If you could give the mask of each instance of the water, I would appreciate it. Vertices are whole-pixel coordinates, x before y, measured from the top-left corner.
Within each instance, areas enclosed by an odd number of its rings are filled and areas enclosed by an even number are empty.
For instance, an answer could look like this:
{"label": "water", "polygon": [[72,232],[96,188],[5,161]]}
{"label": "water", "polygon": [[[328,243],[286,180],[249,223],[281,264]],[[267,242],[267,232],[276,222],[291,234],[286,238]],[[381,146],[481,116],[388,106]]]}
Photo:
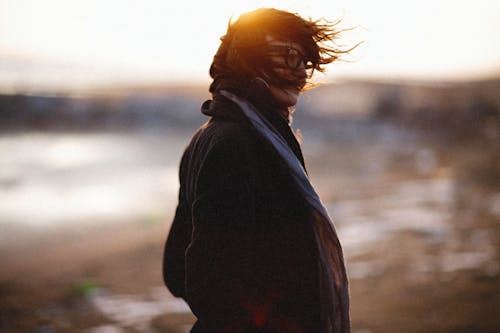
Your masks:
{"label": "water", "polygon": [[111,295],[104,293],[95,295],[91,297],[91,302],[96,308],[110,319],[124,327],[131,327],[142,332],[146,331],[150,329],[149,325],[152,319],[162,314],[169,313],[169,314],[186,313],[190,312],[188,305],[180,299],[169,298],[166,294],[165,288],[160,287],[151,289],[148,295]]}
{"label": "water", "polygon": [[0,227],[32,228],[67,227],[69,221],[77,223],[91,223],[109,221],[129,220],[143,216],[163,214],[172,209],[178,187],[177,170],[178,160],[186,139],[170,135],[164,136],[139,133],[24,133],[0,137]]}

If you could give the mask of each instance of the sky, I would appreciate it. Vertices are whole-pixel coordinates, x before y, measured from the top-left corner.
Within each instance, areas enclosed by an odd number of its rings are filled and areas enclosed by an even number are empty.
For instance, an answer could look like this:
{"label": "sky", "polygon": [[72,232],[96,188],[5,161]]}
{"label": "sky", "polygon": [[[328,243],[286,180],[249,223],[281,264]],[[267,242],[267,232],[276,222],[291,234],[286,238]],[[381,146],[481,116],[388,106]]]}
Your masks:
{"label": "sky", "polygon": [[461,80],[500,77],[500,0],[376,0],[256,1],[213,0],[209,1],[123,0],[0,0],[0,89],[9,90],[80,87],[107,84],[197,84],[209,82],[208,69],[221,37],[225,33],[229,19],[249,10],[260,7],[273,7],[298,13],[304,17],[335,19],[343,18],[340,27],[355,28],[345,34],[340,43],[349,46],[364,41],[350,56],[348,61],[331,65],[326,74],[320,74],[318,81],[333,81],[339,78],[367,78],[437,80]]}

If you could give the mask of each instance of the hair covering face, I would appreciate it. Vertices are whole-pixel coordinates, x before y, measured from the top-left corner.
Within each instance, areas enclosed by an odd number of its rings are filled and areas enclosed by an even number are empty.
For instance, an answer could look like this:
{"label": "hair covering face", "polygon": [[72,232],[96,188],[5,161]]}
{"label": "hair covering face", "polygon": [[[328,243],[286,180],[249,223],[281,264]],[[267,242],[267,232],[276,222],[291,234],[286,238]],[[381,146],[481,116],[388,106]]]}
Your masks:
{"label": "hair covering face", "polygon": [[258,77],[264,80],[269,84],[279,86],[297,85],[297,82],[292,82],[288,79],[276,75],[273,69],[275,65],[266,54],[267,41],[268,35],[277,40],[290,41],[296,43],[304,50],[304,55],[310,64],[309,78],[314,70],[325,71],[323,66],[338,59],[340,55],[350,51],[337,48],[334,42],[342,31],[336,28],[337,22],[331,22],[324,20],[313,21],[309,19],[304,19],[296,14],[272,8],[259,8],[259,9],[243,14],[234,22],[229,22],[226,34],[221,39],[221,43],[211,65],[209,73],[214,80],[209,90],[212,94],[219,90],[219,84],[220,80],[231,81],[233,86],[237,86],[245,89],[251,81]]}

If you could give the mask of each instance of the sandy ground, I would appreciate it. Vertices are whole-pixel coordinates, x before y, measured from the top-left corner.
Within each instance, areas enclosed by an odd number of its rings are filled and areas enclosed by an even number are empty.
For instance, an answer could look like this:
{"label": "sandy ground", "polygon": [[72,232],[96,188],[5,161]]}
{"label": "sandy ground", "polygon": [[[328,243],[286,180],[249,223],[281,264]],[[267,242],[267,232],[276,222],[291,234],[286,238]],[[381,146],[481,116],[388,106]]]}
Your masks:
{"label": "sandy ground", "polygon": [[[0,283],[0,332],[136,332],[140,331],[157,332],[183,332],[194,319],[187,311],[159,314],[149,319],[149,325],[133,323],[128,326],[99,311],[94,301],[93,290],[86,295],[81,286],[87,281],[92,281],[92,285],[99,289],[94,293],[107,293],[123,295],[145,295],[155,287],[167,299],[172,297],[166,290],[162,290],[161,267],[162,244],[166,230],[165,225],[144,226],[132,223],[118,228],[109,226],[87,235],[60,235],[48,242],[34,242],[28,246],[19,246],[16,254],[2,252],[2,279]],[[481,273],[474,270],[448,274],[431,273],[427,274],[414,274],[409,268],[408,258],[412,252],[419,252],[425,244],[413,234],[400,234],[397,238],[372,250],[371,255],[390,263],[382,275],[351,279],[352,311],[353,332],[498,332],[500,321],[497,311],[500,293],[498,275]],[[398,244],[398,251],[393,250],[394,244]],[[350,260],[355,263],[359,258]]]}

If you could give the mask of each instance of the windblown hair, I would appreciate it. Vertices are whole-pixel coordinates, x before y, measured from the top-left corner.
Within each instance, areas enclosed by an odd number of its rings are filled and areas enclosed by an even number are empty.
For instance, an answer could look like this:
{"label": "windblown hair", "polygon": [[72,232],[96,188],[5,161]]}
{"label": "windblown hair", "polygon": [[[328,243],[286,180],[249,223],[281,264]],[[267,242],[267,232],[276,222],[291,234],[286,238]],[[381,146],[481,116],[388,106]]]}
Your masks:
{"label": "windblown hair", "polygon": [[325,65],[333,62],[352,49],[343,50],[335,42],[343,30],[337,28],[338,21],[331,22],[324,19],[314,21],[310,19],[306,20],[296,14],[272,8],[260,8],[253,11],[243,14],[234,22],[229,22],[226,35],[222,36],[220,47],[215,55],[209,71],[210,75],[214,80],[210,88],[210,92],[216,91],[220,80],[230,80],[234,84],[242,86],[258,77],[262,78],[269,83],[280,83],[279,78],[272,74],[272,64],[266,58],[263,50],[266,45],[266,36],[270,35],[276,39],[293,41],[302,46],[306,56],[311,65],[309,76],[310,79],[314,70],[322,72],[325,70]]}

